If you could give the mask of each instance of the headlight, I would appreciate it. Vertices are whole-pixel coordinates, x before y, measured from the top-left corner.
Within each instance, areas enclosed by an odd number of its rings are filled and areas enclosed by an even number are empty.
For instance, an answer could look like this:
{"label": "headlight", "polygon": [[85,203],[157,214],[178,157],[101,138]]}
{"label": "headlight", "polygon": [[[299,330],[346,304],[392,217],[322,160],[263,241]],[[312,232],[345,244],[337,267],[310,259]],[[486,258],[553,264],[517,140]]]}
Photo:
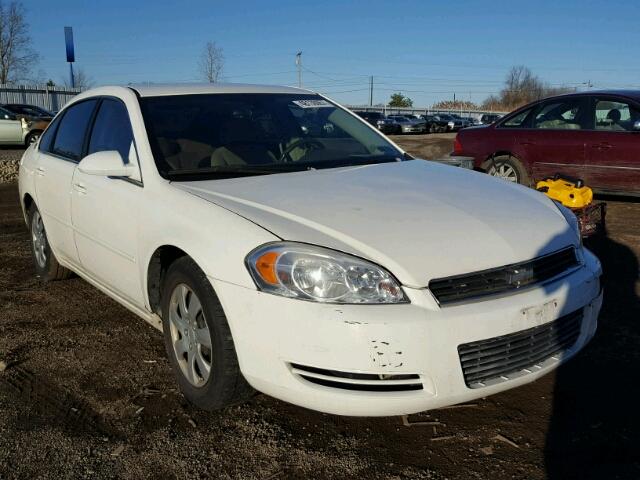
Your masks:
{"label": "headlight", "polygon": [[265,292],[288,297],[327,303],[360,304],[384,304],[408,302],[399,284],[389,272],[372,263],[337,251],[310,245],[287,242],[264,245],[251,252],[246,258],[246,265],[258,288]]}
{"label": "headlight", "polygon": [[559,201],[553,200],[554,203],[559,210],[562,214],[571,228],[574,232],[577,238],[578,244],[582,247],[582,237],[579,222],[575,214],[568,208],[563,205]]}

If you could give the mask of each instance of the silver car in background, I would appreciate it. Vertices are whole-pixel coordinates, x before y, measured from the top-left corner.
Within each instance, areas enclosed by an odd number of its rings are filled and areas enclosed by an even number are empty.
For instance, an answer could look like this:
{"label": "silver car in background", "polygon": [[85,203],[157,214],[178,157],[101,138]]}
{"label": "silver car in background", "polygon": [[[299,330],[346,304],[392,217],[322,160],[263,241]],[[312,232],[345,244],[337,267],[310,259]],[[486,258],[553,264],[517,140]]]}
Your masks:
{"label": "silver car in background", "polygon": [[400,115],[389,115],[387,118],[394,120],[398,124],[400,125],[402,133],[426,133],[426,123],[422,120],[415,118],[410,118],[406,116]]}

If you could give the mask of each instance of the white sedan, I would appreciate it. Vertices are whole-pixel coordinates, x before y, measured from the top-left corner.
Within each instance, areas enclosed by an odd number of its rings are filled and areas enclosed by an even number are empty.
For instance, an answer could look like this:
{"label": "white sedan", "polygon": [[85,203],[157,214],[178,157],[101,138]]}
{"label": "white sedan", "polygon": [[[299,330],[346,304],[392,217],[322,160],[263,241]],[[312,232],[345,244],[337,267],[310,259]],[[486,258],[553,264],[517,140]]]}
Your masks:
{"label": "white sedan", "polygon": [[81,93],[59,113],[37,143],[27,150],[20,164],[20,197],[32,238],[36,272],[44,280],[65,279],[73,271],[164,333],[167,353],[183,393],[194,405],[211,410],[244,400],[256,390],[297,405],[341,415],[397,415],[432,409],[489,395],[536,380],[578,352],[594,335],[602,299],[600,261],[582,246],[574,215],[538,192],[472,171],[409,158],[400,148],[355,115],[322,96],[296,88],[237,85],[153,86],[105,87]]}

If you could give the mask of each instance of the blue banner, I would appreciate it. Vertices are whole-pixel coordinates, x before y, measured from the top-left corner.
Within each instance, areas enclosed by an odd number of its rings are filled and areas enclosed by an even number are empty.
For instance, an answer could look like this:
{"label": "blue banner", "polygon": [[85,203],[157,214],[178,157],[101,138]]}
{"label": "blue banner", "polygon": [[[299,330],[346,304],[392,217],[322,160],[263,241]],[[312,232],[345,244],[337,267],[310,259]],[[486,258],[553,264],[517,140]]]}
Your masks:
{"label": "blue banner", "polygon": [[74,47],[72,27],[64,27],[65,36],[66,52],[67,62],[74,62],[75,60]]}

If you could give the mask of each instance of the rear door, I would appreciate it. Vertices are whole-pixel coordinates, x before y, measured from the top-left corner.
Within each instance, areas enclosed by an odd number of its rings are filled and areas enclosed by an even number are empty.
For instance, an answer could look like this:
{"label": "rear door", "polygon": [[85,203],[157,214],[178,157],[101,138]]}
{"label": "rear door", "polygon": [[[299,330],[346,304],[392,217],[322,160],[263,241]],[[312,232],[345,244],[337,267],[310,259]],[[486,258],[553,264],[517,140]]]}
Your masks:
{"label": "rear door", "polygon": [[0,143],[9,144],[18,144],[23,142],[23,130],[21,121],[16,118],[14,114],[0,107]]}
{"label": "rear door", "polygon": [[46,131],[39,144],[39,156],[37,162],[35,183],[38,208],[42,216],[49,242],[56,256],[73,264],[79,263],[73,236],[71,216],[71,185],[73,174],[82,153],[86,132],[97,103],[94,99],[79,102],[69,107]]}
{"label": "rear door", "polygon": [[74,173],[72,195],[72,216],[79,259],[83,269],[97,280],[138,306],[144,306],[138,263],[138,223],[139,207],[144,190],[142,185],[129,115],[123,102],[114,98],[104,98],[99,106],[87,145],[86,154],[104,151],[117,151],[124,163],[131,163],[138,167],[137,173],[129,179],[86,174],[77,169]]}
{"label": "rear door", "polygon": [[521,132],[516,139],[517,148],[526,151],[532,177],[536,181],[557,173],[579,178],[584,177],[585,159],[585,147],[591,133],[588,129],[589,123],[589,102],[587,97],[581,96],[569,96],[551,99],[540,104],[533,113],[531,120],[530,128]]}
{"label": "rear door", "polygon": [[621,98],[608,96],[593,96],[593,127],[587,148],[587,155],[585,180],[588,185],[600,190],[616,192],[623,192],[636,193],[640,192],[640,131],[634,130],[634,123],[640,120],[640,108],[629,100]]}

